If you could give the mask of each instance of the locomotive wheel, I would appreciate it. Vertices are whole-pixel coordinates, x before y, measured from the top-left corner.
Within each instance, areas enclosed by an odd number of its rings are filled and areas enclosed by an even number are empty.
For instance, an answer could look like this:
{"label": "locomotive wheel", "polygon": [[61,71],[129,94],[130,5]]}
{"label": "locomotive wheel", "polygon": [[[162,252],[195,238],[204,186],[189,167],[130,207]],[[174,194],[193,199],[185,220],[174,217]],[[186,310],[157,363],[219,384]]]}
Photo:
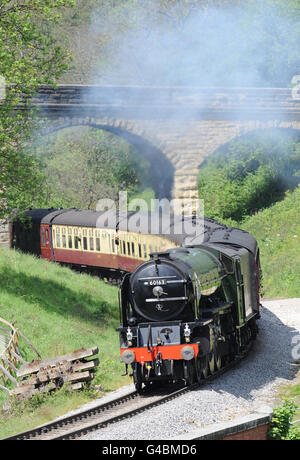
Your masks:
{"label": "locomotive wheel", "polygon": [[137,382],[136,384],[135,382],[135,388],[138,394],[140,394],[144,391],[142,391],[143,389],[142,384],[141,382]]}
{"label": "locomotive wheel", "polygon": [[220,370],[220,369],[222,365],[222,361],[220,353],[218,349],[218,346],[217,346],[214,352],[215,365],[215,369],[216,371]]}
{"label": "locomotive wheel", "polygon": [[141,370],[141,367],[137,362],[134,370],[133,373],[134,382],[136,390],[140,395],[143,391],[142,376]]}
{"label": "locomotive wheel", "polygon": [[215,352],[213,351],[209,353],[208,358],[208,363],[209,371],[212,375],[215,371]]}
{"label": "locomotive wheel", "polygon": [[206,356],[202,358],[202,379],[206,379],[208,375],[209,371],[208,357]]}
{"label": "locomotive wheel", "polygon": [[193,384],[195,380],[196,368],[196,367],[193,361],[183,362],[184,370],[184,377],[187,386]]}
{"label": "locomotive wheel", "polygon": [[208,366],[208,361],[207,356],[202,356],[204,357],[197,357],[195,364],[196,368],[196,375],[198,383],[200,383],[200,381],[207,378],[208,374],[209,367]]}
{"label": "locomotive wheel", "polygon": [[201,360],[198,356],[195,360],[195,369],[196,379],[199,384],[201,380],[202,369],[201,362]]}

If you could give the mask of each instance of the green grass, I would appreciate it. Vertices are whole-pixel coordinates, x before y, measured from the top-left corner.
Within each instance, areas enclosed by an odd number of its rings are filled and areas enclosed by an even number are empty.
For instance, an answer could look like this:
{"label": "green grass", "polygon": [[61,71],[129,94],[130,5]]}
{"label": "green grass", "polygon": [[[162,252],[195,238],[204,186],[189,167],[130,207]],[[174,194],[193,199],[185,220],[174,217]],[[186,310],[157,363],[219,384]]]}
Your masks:
{"label": "green grass", "polygon": [[281,201],[266,209],[261,211],[245,220],[241,226],[256,237],[261,251],[261,262],[263,273],[263,288],[264,296],[270,298],[285,298],[300,297],[300,188],[299,186],[292,192],[287,192],[284,200]]}
{"label": "green grass", "polygon": [[[120,377],[124,370],[119,358],[119,339],[115,329],[119,324],[119,316],[117,294],[117,288],[107,284],[95,277],[74,272],[67,268],[14,251],[0,249],[0,316],[11,322],[25,334],[45,359],[71,352],[79,348],[98,347],[100,363],[91,386],[100,388],[100,392],[88,391],[67,393],[63,390],[50,396],[35,398],[32,403],[20,406],[14,404],[10,413],[0,413],[0,438],[36,426],[79,406],[95,397],[129,383],[129,379]],[[27,345],[22,345],[22,351],[28,361],[37,358]],[[8,395],[0,389],[0,408]]]}

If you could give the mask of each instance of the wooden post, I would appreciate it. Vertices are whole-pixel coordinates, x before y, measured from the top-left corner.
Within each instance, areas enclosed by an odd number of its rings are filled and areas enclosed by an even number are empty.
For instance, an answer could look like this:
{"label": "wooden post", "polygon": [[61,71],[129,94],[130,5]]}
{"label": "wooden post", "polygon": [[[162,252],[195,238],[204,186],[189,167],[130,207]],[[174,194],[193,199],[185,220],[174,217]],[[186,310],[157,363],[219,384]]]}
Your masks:
{"label": "wooden post", "polygon": [[17,330],[19,334],[23,339],[33,350],[42,360],[42,357],[35,347],[31,344],[29,340],[18,330]]}
{"label": "wooden post", "polygon": [[17,381],[7,370],[4,366],[0,364],[0,369],[7,378],[13,383],[15,384],[13,385],[17,385]]}

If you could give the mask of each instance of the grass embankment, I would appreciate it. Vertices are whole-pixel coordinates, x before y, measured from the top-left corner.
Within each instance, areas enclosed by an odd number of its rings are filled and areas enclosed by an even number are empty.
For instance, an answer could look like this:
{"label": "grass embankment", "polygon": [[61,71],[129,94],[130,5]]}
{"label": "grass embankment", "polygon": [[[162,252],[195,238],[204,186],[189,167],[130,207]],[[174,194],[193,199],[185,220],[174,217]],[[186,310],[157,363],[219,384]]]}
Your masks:
{"label": "grass embankment", "polygon": [[[71,352],[82,347],[98,346],[100,364],[91,385],[92,389],[81,392],[70,392],[60,391],[50,396],[34,397],[30,403],[22,407],[15,405],[11,412],[0,412],[0,438],[22,431],[46,422],[77,407],[94,398],[128,383],[129,379],[122,377],[124,369],[120,362],[118,334],[115,329],[119,324],[119,317],[117,295],[117,288],[106,284],[97,278],[74,272],[67,268],[14,251],[0,249],[0,316],[11,322],[25,334],[38,350],[44,359]],[[27,361],[37,358],[27,345],[22,347]],[[6,393],[0,389],[0,408],[5,401]]]}
{"label": "grass embankment", "polygon": [[265,297],[270,298],[287,298],[300,297],[300,185],[292,192],[287,192],[285,199],[269,207],[246,219],[241,226],[257,238],[261,253],[261,264],[263,272],[263,292]]}
{"label": "grass embankment", "polygon": [[250,232],[257,238],[261,252],[261,259],[264,278],[264,293],[266,297],[300,297],[300,253],[299,249],[300,235],[300,137],[298,132],[294,130],[271,130],[254,132],[230,142],[206,160],[199,170],[199,197],[204,199],[206,215],[232,226],[238,226]]}

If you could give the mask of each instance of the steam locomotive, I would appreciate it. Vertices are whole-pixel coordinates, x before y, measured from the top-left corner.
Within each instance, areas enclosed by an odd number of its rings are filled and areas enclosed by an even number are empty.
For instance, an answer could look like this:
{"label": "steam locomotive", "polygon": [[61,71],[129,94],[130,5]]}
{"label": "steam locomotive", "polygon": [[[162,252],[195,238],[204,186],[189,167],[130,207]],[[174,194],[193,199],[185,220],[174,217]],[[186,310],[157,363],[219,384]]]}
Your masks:
{"label": "steam locomotive", "polygon": [[[202,220],[190,219],[195,228],[201,229],[201,244],[199,244],[199,231],[195,239],[175,230],[182,217],[173,217],[166,229],[160,222],[159,233],[151,234],[151,224],[146,232],[130,230],[130,219],[138,220],[140,213],[119,214],[114,222],[107,216],[107,222],[103,222],[102,212],[73,209],[38,209],[29,211],[22,220],[15,219],[11,226],[11,242],[14,247],[66,265],[94,270],[102,276],[122,278],[120,289],[120,300],[121,324],[119,328],[121,361],[125,364],[127,372],[130,365],[136,388],[139,392],[156,380],[184,381],[188,384],[204,379],[244,354],[255,339],[258,330],[256,322],[260,315],[260,287],[261,275],[258,246],[254,237],[246,232],[206,218]],[[153,216],[144,215],[144,219],[150,223]]]}
{"label": "steam locomotive", "polygon": [[117,329],[120,336],[120,352],[121,360],[125,365],[127,374],[129,365],[137,391],[141,392],[154,381],[161,380],[176,381],[183,380],[188,385],[206,378],[246,352],[254,340],[258,331],[256,321],[260,316],[260,299],[259,294],[261,273],[259,259],[259,249],[253,236],[241,230],[225,226],[210,219],[205,219],[203,241],[200,245],[190,242],[188,246],[179,247],[151,255],[151,259],[137,267],[133,272],[125,275],[120,290],[121,326]]}

